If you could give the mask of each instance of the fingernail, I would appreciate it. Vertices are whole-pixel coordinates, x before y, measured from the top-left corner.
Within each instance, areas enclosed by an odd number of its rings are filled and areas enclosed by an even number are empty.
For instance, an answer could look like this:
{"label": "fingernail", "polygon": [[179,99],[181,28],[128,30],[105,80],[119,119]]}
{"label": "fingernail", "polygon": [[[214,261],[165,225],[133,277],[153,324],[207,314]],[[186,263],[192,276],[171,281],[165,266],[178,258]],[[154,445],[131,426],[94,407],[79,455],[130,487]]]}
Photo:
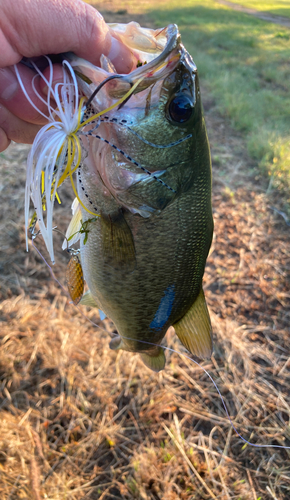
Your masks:
{"label": "fingernail", "polygon": [[4,69],[0,69],[0,99],[6,101],[11,99],[19,88],[19,85],[17,79],[15,75],[11,70],[7,68],[2,68]]}
{"label": "fingernail", "polygon": [[[117,72],[124,73],[130,73],[132,69],[134,63],[135,57],[128,47],[124,45],[118,40],[112,36],[111,41],[111,46],[110,51],[108,57],[113,63],[115,67]],[[137,64],[137,59],[136,62]]]}
{"label": "fingernail", "polygon": [[[64,82],[64,80],[62,79],[57,79],[53,81],[51,86],[50,90],[55,90],[55,86],[58,84],[63,84]],[[48,94],[48,86],[46,85],[42,88],[42,92],[46,95]]]}
{"label": "fingernail", "polygon": [[110,51],[108,55],[108,58],[112,61],[116,59],[120,52],[120,42],[113,37],[111,37],[111,47]]}

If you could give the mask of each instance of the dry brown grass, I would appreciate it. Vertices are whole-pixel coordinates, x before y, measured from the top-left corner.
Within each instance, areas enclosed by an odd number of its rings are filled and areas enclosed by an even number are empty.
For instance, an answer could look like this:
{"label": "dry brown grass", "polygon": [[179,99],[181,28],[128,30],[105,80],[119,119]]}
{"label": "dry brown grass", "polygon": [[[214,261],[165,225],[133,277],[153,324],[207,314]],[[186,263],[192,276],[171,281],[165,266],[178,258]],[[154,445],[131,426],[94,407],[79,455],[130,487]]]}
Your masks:
{"label": "dry brown grass", "polygon": [[[219,385],[234,423],[240,433],[254,443],[267,444],[267,448],[255,448],[245,445],[232,429],[213,385],[201,369],[184,357],[168,352],[166,369],[157,375],[146,369],[137,355],[108,350],[109,334],[92,326],[68,301],[35,251],[25,254],[23,211],[26,146],[13,145],[1,158],[1,253],[0,258],[2,303],[0,307],[1,321],[0,388],[1,394],[0,431],[0,496],[2,500],[27,499],[73,500],[82,499],[198,500],[202,499],[281,500],[290,497],[289,450],[274,449],[272,445],[290,445],[289,350],[290,278],[289,231],[282,218],[269,209],[260,179],[250,178],[248,172],[252,166],[245,154],[242,141],[215,112],[214,103],[208,98],[204,100],[214,161],[214,196],[215,238],[204,279],[205,291],[210,308],[214,331],[214,353],[211,361],[202,363]],[[100,321],[96,312],[87,310],[88,317],[109,332],[114,328],[109,320]],[[56,274],[63,282],[66,255],[60,254]],[[169,347],[184,351],[173,333],[169,331],[167,341]],[[63,194],[64,213],[68,213],[70,197]],[[63,229],[68,219],[62,216],[59,226]],[[36,240],[37,246],[43,250],[41,240]]]}

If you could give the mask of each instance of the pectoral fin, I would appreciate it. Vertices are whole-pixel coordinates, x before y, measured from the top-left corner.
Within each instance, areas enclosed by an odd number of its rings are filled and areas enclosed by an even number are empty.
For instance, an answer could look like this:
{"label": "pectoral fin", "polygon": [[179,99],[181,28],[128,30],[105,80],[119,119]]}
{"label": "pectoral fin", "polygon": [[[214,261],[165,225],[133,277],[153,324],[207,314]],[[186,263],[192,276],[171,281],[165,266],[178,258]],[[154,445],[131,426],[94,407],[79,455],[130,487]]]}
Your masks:
{"label": "pectoral fin", "polygon": [[184,346],[193,354],[201,358],[210,358],[212,351],[212,332],[210,319],[205,299],[203,290],[201,289],[200,293],[192,306],[182,319],[173,325],[177,335]]}
{"label": "pectoral fin", "polygon": [[117,270],[123,270],[131,273],[135,268],[136,262],[135,248],[133,238],[130,227],[129,227],[121,210],[114,214],[106,215],[102,213],[101,218],[102,247],[104,262],[111,267]]}
{"label": "pectoral fin", "polygon": [[166,360],[164,353],[164,350],[160,347],[156,356],[150,356],[149,354],[145,353],[139,353],[142,360],[145,365],[152,370],[156,372],[158,372],[164,368]]}

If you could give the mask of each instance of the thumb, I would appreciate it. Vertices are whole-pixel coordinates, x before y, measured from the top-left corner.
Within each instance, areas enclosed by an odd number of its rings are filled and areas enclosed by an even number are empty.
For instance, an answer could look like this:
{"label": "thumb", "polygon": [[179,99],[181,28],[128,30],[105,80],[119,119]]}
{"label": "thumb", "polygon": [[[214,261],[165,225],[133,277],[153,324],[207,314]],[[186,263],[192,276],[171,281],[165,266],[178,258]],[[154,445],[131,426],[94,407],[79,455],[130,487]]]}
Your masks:
{"label": "thumb", "polygon": [[118,40],[112,36],[109,29],[100,13],[91,6],[79,0],[13,0],[1,0],[0,37],[1,46],[5,49],[0,52],[0,67],[10,66],[20,61],[23,56],[28,57],[39,56],[45,54],[57,54],[63,52],[71,51],[97,65],[98,65],[101,54],[109,55],[118,72],[126,73],[131,70],[134,58],[129,49]]}

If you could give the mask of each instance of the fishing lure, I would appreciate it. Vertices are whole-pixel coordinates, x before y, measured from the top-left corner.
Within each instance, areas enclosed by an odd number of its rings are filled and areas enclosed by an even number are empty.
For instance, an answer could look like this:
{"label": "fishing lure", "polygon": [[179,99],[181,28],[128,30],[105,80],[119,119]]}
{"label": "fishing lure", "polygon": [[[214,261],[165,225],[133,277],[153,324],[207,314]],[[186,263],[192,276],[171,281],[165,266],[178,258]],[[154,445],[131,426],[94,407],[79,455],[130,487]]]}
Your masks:
{"label": "fishing lure", "polygon": [[66,269],[66,282],[68,290],[69,295],[75,306],[80,302],[84,292],[84,280],[83,271],[79,255],[81,250],[76,250],[72,248],[69,248],[69,242],[75,235],[85,234],[84,241],[84,245],[86,242],[88,237],[89,229],[88,230],[89,224],[96,221],[98,217],[94,217],[84,222],[80,221],[81,225],[80,229],[75,234],[71,235],[68,239],[65,237],[67,244],[67,251],[71,256]]}
{"label": "fishing lure", "polygon": [[80,302],[84,292],[84,279],[83,272],[79,256],[79,250],[68,249],[68,251],[71,255],[71,256],[66,269],[66,282],[70,298],[75,306]]}

